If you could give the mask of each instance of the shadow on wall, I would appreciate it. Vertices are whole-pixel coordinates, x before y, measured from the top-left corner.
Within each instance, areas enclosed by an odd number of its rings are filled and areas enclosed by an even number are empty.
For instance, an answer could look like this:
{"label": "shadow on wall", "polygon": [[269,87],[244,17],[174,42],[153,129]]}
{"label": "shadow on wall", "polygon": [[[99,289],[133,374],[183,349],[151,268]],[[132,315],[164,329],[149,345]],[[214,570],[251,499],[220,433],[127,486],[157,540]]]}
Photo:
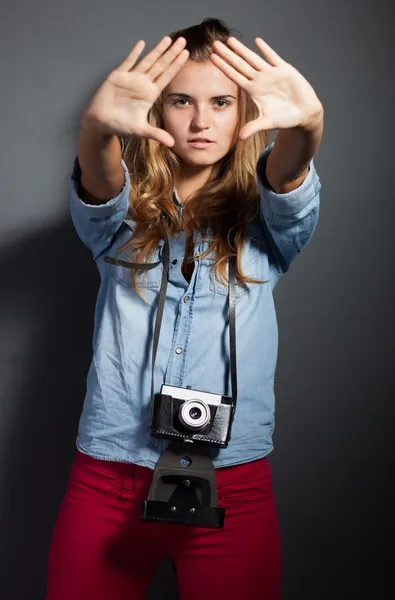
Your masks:
{"label": "shadow on wall", "polygon": [[[2,335],[0,339],[0,364],[4,366],[1,373],[0,500],[1,544],[0,549],[1,595],[8,600],[41,600],[45,597],[48,552],[52,531],[66,486],[71,465],[75,452],[75,438],[85,390],[85,380],[91,357],[94,307],[99,278],[89,251],[79,240],[67,215],[63,221],[50,229],[25,238],[13,247],[1,248],[0,275],[2,292],[0,296],[0,318]],[[179,598],[170,560],[160,565],[146,600]]]}

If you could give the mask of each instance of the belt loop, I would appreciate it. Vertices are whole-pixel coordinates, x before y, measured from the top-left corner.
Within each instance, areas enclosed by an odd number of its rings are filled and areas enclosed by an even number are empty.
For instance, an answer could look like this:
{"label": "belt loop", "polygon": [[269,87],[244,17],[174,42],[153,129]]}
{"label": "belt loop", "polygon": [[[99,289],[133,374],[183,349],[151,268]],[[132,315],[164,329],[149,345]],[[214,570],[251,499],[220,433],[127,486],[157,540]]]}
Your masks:
{"label": "belt loop", "polygon": [[123,466],[121,478],[121,493],[122,497],[125,493],[131,492],[133,487],[133,483],[135,476],[135,465],[132,463],[125,463],[121,466]]}
{"label": "belt loop", "polygon": [[131,473],[131,477],[134,482],[136,475],[136,471],[137,465],[135,463],[131,463],[131,468],[132,466]]}

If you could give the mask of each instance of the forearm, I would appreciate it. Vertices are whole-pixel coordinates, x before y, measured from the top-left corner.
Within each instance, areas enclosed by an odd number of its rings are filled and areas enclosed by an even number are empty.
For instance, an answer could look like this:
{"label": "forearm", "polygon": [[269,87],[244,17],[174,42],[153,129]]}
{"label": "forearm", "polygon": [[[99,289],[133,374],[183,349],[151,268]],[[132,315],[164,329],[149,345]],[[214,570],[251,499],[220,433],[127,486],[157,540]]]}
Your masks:
{"label": "forearm", "polygon": [[307,175],[309,163],[317,151],[321,141],[323,130],[323,108],[321,107],[305,124],[293,128],[280,130],[277,135],[274,146],[267,160],[266,171],[266,178],[269,185],[275,193],[286,193],[295,189],[301,185]]}
{"label": "forearm", "polygon": [[82,115],[78,137],[78,158],[81,169],[81,182],[84,199],[89,203],[103,203],[117,195],[124,185],[124,176],[121,158],[122,154],[120,140],[116,135],[104,133],[90,120]]}

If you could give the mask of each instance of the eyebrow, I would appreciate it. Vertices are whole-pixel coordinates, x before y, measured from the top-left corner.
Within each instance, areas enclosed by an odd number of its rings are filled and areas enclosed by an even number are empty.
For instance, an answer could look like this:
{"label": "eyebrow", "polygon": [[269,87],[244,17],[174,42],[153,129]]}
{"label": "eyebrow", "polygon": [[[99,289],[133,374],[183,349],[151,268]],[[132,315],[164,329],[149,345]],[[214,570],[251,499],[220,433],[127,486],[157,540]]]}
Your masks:
{"label": "eyebrow", "polygon": [[[227,98],[231,98],[238,99],[234,96],[229,94],[224,94],[226,95],[220,95],[212,97],[211,99],[214,100],[222,99]],[[167,97],[173,96],[177,96],[189,99],[191,98],[191,96],[187,94],[183,93],[172,93],[167,95],[169,96]]]}

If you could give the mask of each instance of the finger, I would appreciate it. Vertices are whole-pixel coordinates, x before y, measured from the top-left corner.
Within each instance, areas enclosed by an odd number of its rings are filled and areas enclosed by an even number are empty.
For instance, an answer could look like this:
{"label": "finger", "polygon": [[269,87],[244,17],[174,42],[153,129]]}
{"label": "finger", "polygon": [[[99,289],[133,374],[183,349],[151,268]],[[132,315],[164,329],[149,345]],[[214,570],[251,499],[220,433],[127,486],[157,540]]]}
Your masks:
{"label": "finger", "polygon": [[250,79],[246,77],[229,64],[222,58],[218,54],[214,53],[210,55],[210,60],[219,68],[233,81],[238,85],[244,89],[245,89],[249,82],[250,84]]}
{"label": "finger", "polygon": [[249,122],[245,125],[241,129],[239,133],[239,140],[245,140],[257,132],[262,130],[266,131],[275,129],[272,122],[264,118],[255,119]]}
{"label": "finger", "polygon": [[[150,70],[152,66],[157,62],[173,43],[171,36],[165,36],[138,64],[135,69],[136,73],[137,72],[145,73]],[[180,45],[180,37],[174,44]]]}
{"label": "finger", "polygon": [[175,144],[175,140],[169,133],[164,130],[160,128],[154,127],[148,124],[145,135],[149,138],[159,142],[169,147],[171,147]]}
{"label": "finger", "polygon": [[[250,58],[244,52],[244,57],[238,52],[237,54],[223,43],[219,41],[216,41],[212,43],[216,54],[217,54],[247,78],[249,79],[253,79],[257,73],[257,69],[249,64]],[[259,59],[262,64],[265,62],[261,59]],[[251,52],[252,55],[258,58],[255,54]],[[258,61],[253,61],[256,63]]]}
{"label": "finger", "polygon": [[186,44],[185,38],[178,38],[176,42],[172,45],[164,55],[160,57],[146,73],[148,75],[154,80],[160,76],[167,68],[177,58],[184,48]]}
{"label": "finger", "polygon": [[161,91],[166,87],[189,58],[189,50],[184,49],[175,59],[160,75],[154,82],[158,86]]}
{"label": "finger", "polygon": [[143,50],[145,46],[145,40],[139,40],[135,45],[130,53],[122,63],[118,67],[119,70],[125,71],[129,71],[135,64],[138,58]]}
{"label": "finger", "polygon": [[265,61],[257,54],[246,46],[236,38],[231,35],[227,40],[227,45],[236,53],[241,57],[255,69],[259,71],[265,67]]}
{"label": "finger", "polygon": [[172,41],[170,36],[164,36],[160,41],[138,64],[134,70],[138,72],[145,73],[163,53],[171,45]]}
{"label": "finger", "polygon": [[262,38],[258,37],[255,38],[255,42],[260,51],[264,54],[265,59],[274,66],[277,66],[285,62]]}

